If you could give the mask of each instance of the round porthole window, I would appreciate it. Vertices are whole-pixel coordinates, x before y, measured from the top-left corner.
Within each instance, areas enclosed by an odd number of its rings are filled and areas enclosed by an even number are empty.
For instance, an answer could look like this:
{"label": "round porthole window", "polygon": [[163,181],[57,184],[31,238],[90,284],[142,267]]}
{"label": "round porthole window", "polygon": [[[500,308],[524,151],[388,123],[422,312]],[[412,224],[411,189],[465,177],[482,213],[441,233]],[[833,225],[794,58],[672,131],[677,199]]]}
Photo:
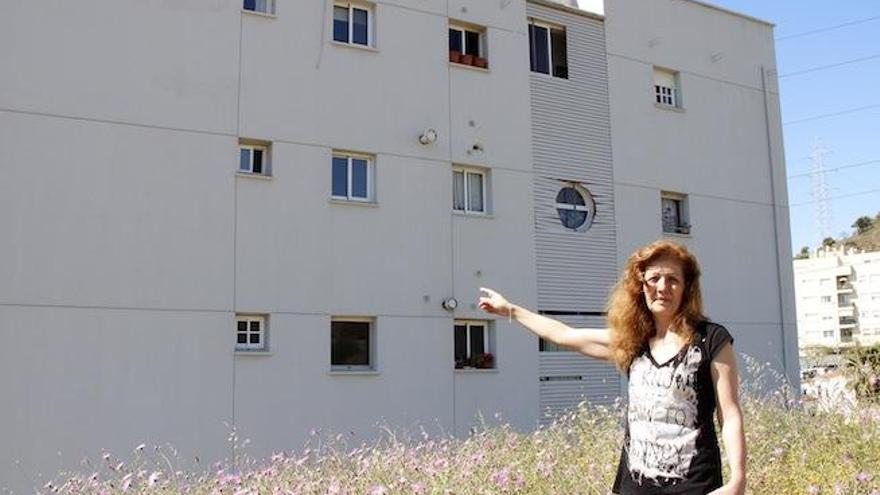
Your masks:
{"label": "round porthole window", "polygon": [[595,203],[592,196],[589,191],[579,185],[571,185],[562,188],[558,193],[556,199],[556,207],[561,223],[565,228],[578,231],[587,231],[591,226],[595,216]]}

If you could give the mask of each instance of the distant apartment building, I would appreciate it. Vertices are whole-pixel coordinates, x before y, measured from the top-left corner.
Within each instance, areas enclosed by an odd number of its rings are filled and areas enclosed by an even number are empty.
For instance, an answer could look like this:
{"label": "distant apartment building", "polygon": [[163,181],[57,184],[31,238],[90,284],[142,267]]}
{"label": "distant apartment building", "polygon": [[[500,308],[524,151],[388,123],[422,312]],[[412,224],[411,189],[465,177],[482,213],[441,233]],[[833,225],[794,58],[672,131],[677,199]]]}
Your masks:
{"label": "distant apartment building", "polygon": [[525,432],[582,402],[609,403],[625,392],[624,378],[611,366],[571,353],[476,308],[479,286],[492,286],[521,304],[581,328],[603,327],[606,297],[633,249],[662,237],[687,244],[701,259],[707,313],[734,333],[736,349],[770,363],[796,380],[798,373],[786,190],[771,24],[699,2],[614,0],[603,16],[576,8],[577,3],[542,0],[313,1],[247,0],[237,2],[13,2],[0,4],[0,102],[0,260],[0,394],[10,406],[0,408],[0,485],[22,490],[103,450],[123,455],[139,443],[173,443],[185,459],[234,459],[240,454],[226,440],[231,427],[250,441],[249,456],[300,447],[311,430],[344,431],[358,441],[373,438],[380,424],[463,436],[496,416]]}
{"label": "distant apartment building", "polygon": [[880,252],[865,252],[839,247],[822,248],[811,252],[809,258],[794,260],[794,267],[799,343],[801,350],[817,347],[841,348],[856,345],[872,345],[880,343]]}

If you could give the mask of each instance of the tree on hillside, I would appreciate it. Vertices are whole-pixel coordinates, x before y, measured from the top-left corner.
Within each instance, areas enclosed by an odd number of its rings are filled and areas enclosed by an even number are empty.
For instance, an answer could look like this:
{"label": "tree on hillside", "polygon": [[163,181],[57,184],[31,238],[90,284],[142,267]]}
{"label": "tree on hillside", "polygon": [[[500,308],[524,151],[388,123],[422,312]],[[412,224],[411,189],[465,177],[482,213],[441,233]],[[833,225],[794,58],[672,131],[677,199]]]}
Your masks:
{"label": "tree on hillside", "polygon": [[809,247],[805,246],[803,247],[802,247],[800,251],[794,258],[796,260],[804,259],[808,259],[809,257],[809,251],[810,253]]}
{"label": "tree on hillside", "polygon": [[825,237],[827,238],[823,239],[822,244],[825,247],[831,247],[835,245],[836,241],[831,237]]}
{"label": "tree on hillside", "polygon": [[863,234],[872,228],[874,223],[874,220],[868,216],[862,216],[857,219],[852,226],[854,228],[857,230],[856,234],[860,235]]}

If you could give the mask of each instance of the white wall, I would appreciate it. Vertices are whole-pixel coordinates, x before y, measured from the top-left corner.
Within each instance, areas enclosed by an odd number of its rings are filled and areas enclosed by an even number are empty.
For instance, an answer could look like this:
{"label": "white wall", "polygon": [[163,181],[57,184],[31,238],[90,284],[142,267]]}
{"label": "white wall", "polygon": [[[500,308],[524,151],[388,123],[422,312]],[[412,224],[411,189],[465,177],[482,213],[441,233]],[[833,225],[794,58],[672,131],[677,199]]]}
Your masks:
{"label": "white wall", "polygon": [[[126,4],[94,0],[76,4],[15,1],[0,5],[0,62],[10,70],[0,83],[0,227],[9,242],[0,243],[0,331],[0,394],[10,406],[0,411],[0,485],[23,491],[106,451],[125,457],[139,443],[175,445],[187,462],[199,456],[203,464],[233,455],[226,436],[234,423],[252,456],[301,446],[312,428],[349,432],[363,440],[379,435],[378,423],[464,434],[480,414],[491,419],[496,412],[520,430],[535,426],[538,413],[536,338],[502,320],[495,324],[498,370],[487,372],[453,371],[453,318],[485,318],[474,305],[481,284],[505,289],[516,301],[534,308],[536,295],[525,2],[452,1],[441,0],[376,2],[376,48],[364,50],[331,43],[330,3],[280,3],[276,18],[241,13],[240,3],[225,1]],[[369,316],[376,324],[376,374],[330,374],[330,318],[335,315]],[[376,155],[376,206],[330,202],[330,157],[334,148]],[[490,217],[474,218],[451,213],[451,164],[488,167],[492,193]],[[489,71],[452,67],[447,62],[448,18],[487,26]],[[248,355],[233,353],[235,313],[268,313],[270,354]],[[272,179],[237,176],[239,137],[272,141]],[[421,146],[416,139],[426,126],[438,130],[439,142]],[[462,302],[453,315],[439,306],[449,296]],[[484,151],[467,153],[477,141]]]}
{"label": "white wall", "polygon": [[[735,348],[785,371],[794,384],[798,380],[796,332],[794,313],[787,201],[777,87],[769,80],[766,106],[761,68],[775,69],[772,26],[693,2],[617,0],[606,3],[606,16],[619,260],[620,265],[639,247],[663,236],[687,245],[697,256],[702,266],[705,308],[709,317],[727,326],[736,339]],[[691,235],[663,234],[660,210],[660,191],[688,194]],[[675,111],[654,106],[653,70],[656,66],[679,71],[682,108]]]}

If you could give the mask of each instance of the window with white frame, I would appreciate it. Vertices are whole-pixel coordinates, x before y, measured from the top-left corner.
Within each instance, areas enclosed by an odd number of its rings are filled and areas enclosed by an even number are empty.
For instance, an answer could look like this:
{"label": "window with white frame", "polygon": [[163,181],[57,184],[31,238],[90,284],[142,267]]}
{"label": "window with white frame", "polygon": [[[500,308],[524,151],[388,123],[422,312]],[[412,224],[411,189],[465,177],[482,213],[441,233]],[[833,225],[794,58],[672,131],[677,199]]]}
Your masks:
{"label": "window with white frame", "polygon": [[455,166],[453,169],[453,210],[466,213],[483,214],[487,213],[487,171],[474,168]]}
{"label": "window with white frame", "polygon": [[449,43],[450,61],[452,62],[475,66],[483,68],[487,68],[485,41],[484,30],[481,28],[454,23],[450,23],[448,30],[449,36]]}
{"label": "window with white frame", "polygon": [[825,330],[822,332],[824,338],[833,338],[834,336],[834,330]]}
{"label": "window with white frame", "polygon": [[821,300],[820,298],[821,303],[830,303],[831,301],[831,296],[825,295],[827,296],[821,296]]}
{"label": "window with white frame", "polygon": [[336,2],[333,7],[333,40],[337,42],[366,46],[373,46],[373,7],[365,3]]}
{"label": "window with white frame", "polygon": [[239,140],[239,172],[260,175],[271,176],[270,151],[271,147],[270,143],[251,140]]}
{"label": "window with white frame", "polygon": [[374,190],[374,180],[375,176],[374,165],[374,160],[372,156],[343,153],[333,153],[331,168],[331,195],[333,199],[369,202],[375,201]]}
{"label": "window with white frame", "polygon": [[338,371],[354,371],[375,370],[375,365],[374,353],[375,339],[374,321],[370,318],[340,318],[331,319],[331,369]]}
{"label": "window with white frame", "polygon": [[454,325],[454,360],[456,369],[472,368],[485,369],[495,368],[495,355],[493,351],[493,342],[489,322],[476,320],[455,320]]}
{"label": "window with white frame", "polygon": [[530,64],[531,71],[550,75],[561,78],[568,78],[567,47],[566,32],[564,28],[550,25],[531,20],[529,24]]}
{"label": "window with white frame", "polygon": [[259,315],[236,315],[236,342],[235,349],[244,351],[267,350],[267,345],[266,339],[267,335],[266,323],[267,317]]}
{"label": "window with white frame", "polygon": [[664,106],[673,107],[677,108],[681,107],[679,83],[680,78],[679,73],[671,70],[655,67],[654,70],[653,82],[655,98],[655,103]]}
{"label": "window with white frame", "polygon": [[243,10],[256,12],[271,15],[275,15],[275,0],[243,0]]}
{"label": "window with white frame", "polygon": [[577,231],[585,231],[590,228],[594,220],[596,211],[595,202],[590,192],[580,184],[571,183],[559,190],[555,199],[555,207],[561,223],[565,228]]}
{"label": "window with white frame", "polygon": [[661,199],[662,228],[664,233],[691,234],[691,226],[689,222],[689,214],[687,196],[683,194],[668,192],[661,192]]}

